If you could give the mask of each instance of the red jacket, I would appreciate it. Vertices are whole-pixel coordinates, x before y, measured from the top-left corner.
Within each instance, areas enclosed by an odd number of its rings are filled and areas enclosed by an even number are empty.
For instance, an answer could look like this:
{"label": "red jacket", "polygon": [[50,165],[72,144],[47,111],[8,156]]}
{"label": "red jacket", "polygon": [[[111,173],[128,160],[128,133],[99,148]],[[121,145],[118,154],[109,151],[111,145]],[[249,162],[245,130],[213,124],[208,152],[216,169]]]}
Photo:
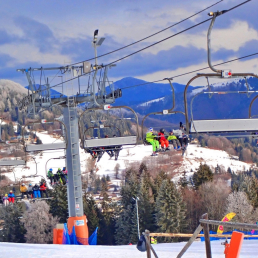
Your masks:
{"label": "red jacket", "polygon": [[164,133],[159,132],[158,134],[159,138],[159,141],[165,141],[166,139]]}
{"label": "red jacket", "polygon": [[47,188],[44,182],[41,186],[40,184],[40,190],[46,190]]}

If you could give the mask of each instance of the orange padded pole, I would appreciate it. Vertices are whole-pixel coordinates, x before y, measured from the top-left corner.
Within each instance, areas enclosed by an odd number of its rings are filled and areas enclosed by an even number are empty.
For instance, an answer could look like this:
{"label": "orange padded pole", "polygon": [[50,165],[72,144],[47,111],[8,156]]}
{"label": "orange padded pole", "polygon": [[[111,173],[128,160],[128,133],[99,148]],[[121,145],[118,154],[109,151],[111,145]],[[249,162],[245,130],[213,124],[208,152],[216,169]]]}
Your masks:
{"label": "orange padded pole", "polygon": [[53,244],[62,244],[63,233],[63,229],[55,229],[57,228],[53,229]]}
{"label": "orange padded pole", "polygon": [[238,258],[240,254],[240,252],[242,245],[244,237],[244,233],[234,231],[232,234],[232,237],[229,246],[230,247],[226,246],[225,251],[225,257],[228,258]]}
{"label": "orange padded pole", "polygon": [[72,232],[73,226],[75,227],[75,230],[78,243],[79,242],[83,245],[88,245],[88,231],[87,220],[85,215],[84,215],[80,217],[69,217],[67,223],[69,234]]}

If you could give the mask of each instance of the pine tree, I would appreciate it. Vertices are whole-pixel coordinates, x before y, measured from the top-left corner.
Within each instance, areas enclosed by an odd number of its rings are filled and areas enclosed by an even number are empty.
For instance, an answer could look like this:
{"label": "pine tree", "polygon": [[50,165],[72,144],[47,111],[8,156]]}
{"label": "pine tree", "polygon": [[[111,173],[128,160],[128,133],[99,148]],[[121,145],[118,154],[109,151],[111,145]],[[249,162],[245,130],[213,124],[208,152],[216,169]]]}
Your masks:
{"label": "pine tree", "polygon": [[207,164],[200,164],[200,165],[197,171],[193,175],[193,182],[195,186],[196,189],[198,189],[200,185],[204,183],[204,182],[213,181],[213,174],[210,168]]}
{"label": "pine tree", "polygon": [[65,186],[61,185],[57,185],[54,189],[52,193],[53,194],[53,198],[54,199],[50,200],[50,212],[54,217],[58,217],[60,218],[59,222],[62,223],[66,223],[68,218],[68,206],[67,193],[67,189]]}
{"label": "pine tree", "polygon": [[26,230],[25,230],[23,222],[21,221],[22,215],[22,210],[20,205],[13,204],[15,205],[11,205],[4,207],[3,206],[0,210],[0,220],[3,220],[2,229],[1,231],[0,229],[0,242],[10,242],[21,243],[25,243],[25,236]]}
{"label": "pine tree", "polygon": [[186,171],[184,171],[183,176],[182,178],[181,176],[178,182],[178,185],[183,188],[187,187],[189,183],[189,181],[187,179],[186,175]]}
{"label": "pine tree", "polygon": [[115,227],[115,221],[114,210],[112,206],[111,201],[109,198],[106,187],[105,188],[106,182],[107,181],[103,181],[102,184],[101,196],[103,197],[101,204],[102,211],[102,215],[100,221],[99,234],[100,236],[98,241],[100,245],[101,244],[111,245],[115,243],[114,237]]}
{"label": "pine tree", "polygon": [[[181,233],[185,231],[186,225],[185,216],[186,218],[186,210],[185,205],[183,201],[181,193],[177,190],[175,184],[167,179],[162,182],[158,195],[156,202],[156,220],[159,227],[159,231],[165,233]],[[172,241],[167,239],[164,241]]]}
{"label": "pine tree", "polygon": [[130,204],[127,206],[118,214],[115,226],[116,230],[115,231],[115,239],[117,244],[121,245],[125,245],[131,243],[131,241],[136,241],[137,235],[137,228],[136,213],[132,211],[134,210],[134,205]]}
{"label": "pine tree", "polygon": [[94,232],[97,227],[99,227],[100,219],[102,219],[102,215],[98,207],[97,206],[93,197],[86,194],[86,195],[83,196],[83,203],[84,213],[87,217],[88,222],[87,223],[89,231],[89,235],[90,235]]}

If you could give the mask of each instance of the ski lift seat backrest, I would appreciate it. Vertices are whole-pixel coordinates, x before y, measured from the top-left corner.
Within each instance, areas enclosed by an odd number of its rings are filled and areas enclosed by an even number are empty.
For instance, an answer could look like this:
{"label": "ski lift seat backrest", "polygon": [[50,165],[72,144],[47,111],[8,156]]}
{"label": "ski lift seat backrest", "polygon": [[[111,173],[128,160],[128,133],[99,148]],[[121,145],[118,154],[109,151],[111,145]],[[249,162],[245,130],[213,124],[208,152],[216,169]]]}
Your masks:
{"label": "ski lift seat backrest", "polygon": [[109,146],[126,145],[136,145],[137,141],[137,136],[127,136],[125,137],[117,137],[109,138],[93,139],[89,139],[84,141],[85,148],[105,147]]}
{"label": "ski lift seat backrest", "polygon": [[207,133],[212,132],[210,133],[229,132],[257,132],[258,130],[258,119],[225,119],[221,120],[196,120],[191,122],[190,125],[190,133]]}
{"label": "ski lift seat backrest", "polygon": [[25,165],[25,160],[0,160],[0,166],[12,166]]}
{"label": "ski lift seat backrest", "polygon": [[66,149],[66,143],[64,142],[61,142],[59,143],[40,144],[30,144],[26,145],[26,150],[27,152],[36,151],[42,151],[53,150],[62,149]]}

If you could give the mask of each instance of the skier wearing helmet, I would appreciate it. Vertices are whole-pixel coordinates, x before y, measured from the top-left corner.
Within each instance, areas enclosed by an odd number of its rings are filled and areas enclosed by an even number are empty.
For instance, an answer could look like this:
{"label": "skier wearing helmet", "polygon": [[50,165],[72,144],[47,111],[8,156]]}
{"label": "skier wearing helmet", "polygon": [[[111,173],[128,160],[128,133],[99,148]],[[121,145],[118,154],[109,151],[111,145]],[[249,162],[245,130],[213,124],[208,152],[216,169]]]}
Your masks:
{"label": "skier wearing helmet", "polygon": [[6,206],[10,203],[9,202],[8,194],[5,194],[4,198],[3,196],[3,202],[4,206]]}
{"label": "skier wearing helmet", "polygon": [[28,197],[33,198],[33,188],[31,182],[28,187]]}
{"label": "skier wearing helmet", "polygon": [[50,179],[51,186],[52,185],[53,185],[55,181],[54,174],[53,175],[53,170],[54,169],[50,168],[47,174],[48,179]]}
{"label": "skier wearing helmet", "polygon": [[10,203],[14,203],[15,199],[15,196],[12,190],[11,189],[8,195],[9,204]]}
{"label": "skier wearing helmet", "polygon": [[27,199],[28,197],[28,191],[27,187],[23,182],[22,185],[20,187],[20,191],[22,195],[22,200],[24,198],[24,194],[27,195]]}
{"label": "skier wearing helmet", "polygon": [[151,144],[153,148],[153,152],[152,156],[157,156],[158,154],[157,155],[157,151],[159,148],[159,140],[158,142],[155,138],[156,136],[157,135],[153,134],[153,128],[149,128],[149,129],[146,134],[146,141]]}
{"label": "skier wearing helmet", "polygon": [[168,141],[165,137],[165,129],[161,128],[163,129],[160,129],[160,131],[158,135],[159,136],[159,140],[160,144],[164,151],[166,150],[170,150],[169,146],[169,142]]}

